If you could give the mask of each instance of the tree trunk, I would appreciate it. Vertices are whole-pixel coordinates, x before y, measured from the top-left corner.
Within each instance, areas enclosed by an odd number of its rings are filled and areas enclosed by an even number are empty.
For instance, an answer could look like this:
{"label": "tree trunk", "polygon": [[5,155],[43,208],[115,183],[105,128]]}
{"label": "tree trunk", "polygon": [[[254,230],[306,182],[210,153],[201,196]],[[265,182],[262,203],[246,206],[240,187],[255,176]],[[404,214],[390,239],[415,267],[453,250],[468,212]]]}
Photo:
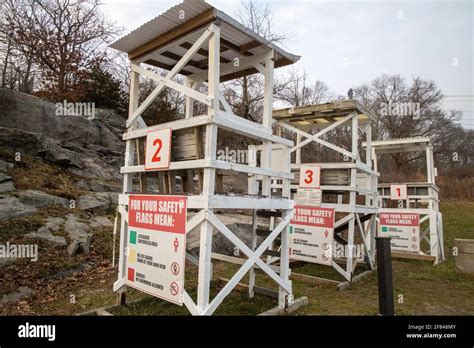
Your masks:
{"label": "tree trunk", "polygon": [[11,45],[11,37],[8,41],[6,52],[5,56],[3,69],[2,74],[2,87],[6,87],[6,75],[8,63],[9,55],[10,57]]}
{"label": "tree trunk", "polygon": [[30,80],[32,64],[32,60],[29,56],[28,59],[27,64],[21,85],[20,88],[19,88],[21,92],[30,93],[32,92],[30,86]]}

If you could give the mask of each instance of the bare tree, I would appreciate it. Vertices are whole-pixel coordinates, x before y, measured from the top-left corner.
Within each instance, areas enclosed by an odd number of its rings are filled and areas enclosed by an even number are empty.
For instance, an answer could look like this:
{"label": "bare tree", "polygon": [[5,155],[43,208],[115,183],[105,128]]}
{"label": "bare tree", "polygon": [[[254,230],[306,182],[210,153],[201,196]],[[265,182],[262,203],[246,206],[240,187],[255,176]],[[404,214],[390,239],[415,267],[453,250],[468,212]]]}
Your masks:
{"label": "bare tree", "polygon": [[[454,121],[460,116],[459,112],[454,110],[449,112],[443,110],[441,102],[443,95],[435,82],[416,77],[408,84],[400,75],[384,75],[375,79],[369,84],[359,86],[354,89],[356,99],[375,112],[379,119],[374,135],[375,139],[390,139],[420,136],[430,136],[434,144],[435,153],[437,160],[452,168],[457,167],[461,163],[470,163],[474,157],[472,146],[467,145],[472,139],[472,132],[467,131],[456,125]],[[424,154],[420,153],[410,154],[396,153],[382,159],[381,166],[387,168],[384,172],[415,173],[412,169],[417,168],[422,170]],[[457,160],[453,162],[453,153],[457,156]]]}
{"label": "bare tree", "polygon": [[284,80],[287,81],[281,90],[277,94],[277,99],[278,99],[294,107],[317,104],[329,99],[329,88],[323,81],[317,80],[309,86],[307,71],[300,73],[298,69],[292,69],[289,74]]}
{"label": "bare tree", "polygon": [[63,94],[80,79],[80,71],[90,67],[105,56],[105,52],[97,50],[117,32],[115,25],[104,18],[99,11],[100,1],[96,0],[75,1],[71,0],[5,0],[3,11],[3,30],[12,33],[12,42],[19,51],[26,56],[33,57],[35,62],[44,73],[45,79],[59,94]]}
{"label": "bare tree", "polygon": [[242,24],[260,35],[271,43],[281,43],[288,39],[288,36],[282,33],[278,33],[274,31],[274,26],[273,15],[271,7],[267,2],[265,5],[257,5],[256,1],[252,0],[242,0],[241,3],[243,9],[238,12],[237,17]]}
{"label": "bare tree", "polygon": [[[263,110],[263,100],[264,96],[263,85],[263,76],[256,74],[237,79],[224,84],[224,95],[236,114],[253,121],[260,121]],[[285,40],[288,36],[274,31],[274,24],[270,4],[260,5],[253,0],[244,0],[242,3],[242,10],[236,15],[241,23],[261,36],[269,42],[280,43]],[[286,82],[276,78],[274,84],[274,93],[279,92],[284,86]]]}

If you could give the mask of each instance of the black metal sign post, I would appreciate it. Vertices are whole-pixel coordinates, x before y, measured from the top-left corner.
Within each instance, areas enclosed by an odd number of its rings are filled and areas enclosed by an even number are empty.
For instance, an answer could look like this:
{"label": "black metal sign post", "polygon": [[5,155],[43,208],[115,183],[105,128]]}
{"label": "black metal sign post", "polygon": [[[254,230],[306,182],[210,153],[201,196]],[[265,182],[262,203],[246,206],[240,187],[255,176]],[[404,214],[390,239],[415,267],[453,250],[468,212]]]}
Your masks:
{"label": "black metal sign post", "polygon": [[379,304],[379,311],[380,315],[393,316],[394,312],[393,285],[392,268],[391,256],[390,239],[392,238],[380,237],[376,237],[378,280]]}

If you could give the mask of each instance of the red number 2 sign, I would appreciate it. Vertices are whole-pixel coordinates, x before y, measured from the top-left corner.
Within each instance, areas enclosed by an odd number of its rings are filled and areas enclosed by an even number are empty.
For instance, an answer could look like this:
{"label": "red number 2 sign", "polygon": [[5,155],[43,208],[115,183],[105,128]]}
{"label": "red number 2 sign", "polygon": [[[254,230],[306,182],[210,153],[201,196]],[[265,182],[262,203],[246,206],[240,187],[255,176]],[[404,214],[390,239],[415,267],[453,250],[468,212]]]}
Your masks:
{"label": "red number 2 sign", "polygon": [[319,188],[320,186],[320,167],[318,166],[302,166],[300,169],[300,187],[303,188]]}
{"label": "red number 2 sign", "polygon": [[158,163],[161,161],[161,157],[159,157],[159,154],[162,148],[163,141],[160,139],[158,138],[153,141],[153,146],[156,146],[156,151],[152,158],[152,162],[154,163]]}
{"label": "red number 2 sign", "polygon": [[160,169],[164,169],[169,168],[170,161],[171,145],[171,135],[172,137],[171,129],[160,129],[162,130],[151,131],[147,134],[145,154],[145,170]]}

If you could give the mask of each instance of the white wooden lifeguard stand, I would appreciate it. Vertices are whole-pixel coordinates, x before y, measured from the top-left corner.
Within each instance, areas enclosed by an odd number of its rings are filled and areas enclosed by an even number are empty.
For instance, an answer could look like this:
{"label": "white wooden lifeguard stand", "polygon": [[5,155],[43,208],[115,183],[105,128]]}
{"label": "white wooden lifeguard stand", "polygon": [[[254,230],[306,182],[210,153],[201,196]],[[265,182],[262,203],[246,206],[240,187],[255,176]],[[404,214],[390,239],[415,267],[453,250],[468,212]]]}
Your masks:
{"label": "white wooden lifeguard stand", "polygon": [[[291,153],[295,153],[294,159],[291,165],[291,170],[296,175],[291,187],[293,193],[299,188],[299,171],[302,166],[311,165],[319,166],[321,170],[321,189],[322,193],[321,208],[334,208],[336,215],[336,221],[334,227],[334,239],[337,245],[342,244],[347,251],[343,258],[333,258],[332,265],[347,281],[352,282],[354,278],[354,272],[358,263],[354,252],[356,241],[364,245],[364,260],[372,271],[374,268],[374,262],[377,204],[377,189],[378,173],[373,168],[370,146],[372,135],[372,124],[377,119],[374,114],[354,100],[343,100],[329,103],[277,110],[273,111],[273,118],[278,121],[278,135],[283,128],[297,134],[297,144],[291,148]],[[302,153],[303,147],[313,142],[319,144],[324,149],[335,151],[341,160],[337,162],[325,163],[302,163]],[[351,134],[351,149],[345,149],[328,141],[322,136],[339,127],[347,127]],[[365,134],[365,138],[369,145],[364,157],[360,154],[359,133]],[[280,179],[275,178],[272,182],[272,188],[276,190],[283,189]],[[280,149],[275,147],[274,153],[277,157]],[[258,176],[254,176],[255,181],[261,180]]]}
{"label": "white wooden lifeguard stand", "polygon": [[[181,193],[187,195],[187,207],[198,211],[187,223],[186,232],[200,226],[200,244],[199,259],[186,256],[198,266],[198,286],[196,303],[185,290],[183,302],[193,315],[211,315],[247,272],[259,268],[278,284],[278,309],[287,309],[293,304],[292,285],[289,278],[288,239],[288,226],[292,216],[293,203],[290,199],[290,182],[293,177],[290,171],[289,160],[281,171],[272,170],[270,164],[271,148],[275,143],[285,147],[288,154],[293,142],[272,134],[273,72],[275,68],[295,63],[299,58],[268,42],[227,15],[203,1],[183,1],[114,43],[111,47],[128,54],[131,64],[130,107],[126,133],[123,137],[126,142],[125,164],[121,171],[124,175],[123,193],[118,201],[122,218],[121,223],[119,278],[113,289],[124,293],[125,265],[124,259],[127,236],[127,207],[130,193],[141,193],[133,183],[134,174],[140,174],[140,180],[145,170],[140,153],[142,148],[137,141],[144,138],[149,131],[171,128],[173,133],[179,130],[205,129],[204,144],[202,156],[197,149],[193,159],[172,160],[168,169],[153,171],[174,179],[177,171],[199,171],[202,178],[201,190],[197,193],[191,188]],[[255,123],[234,115],[219,89],[219,83],[255,73],[263,73],[265,93],[262,123]],[[280,221],[267,234],[263,242],[258,245],[246,246],[214,213],[214,209],[245,209],[253,211],[255,230],[257,213],[261,211],[281,216]],[[212,242],[214,229],[220,232],[246,256],[241,267],[213,299],[210,298],[210,284],[212,277]],[[264,149],[260,166],[256,167],[216,159],[218,129],[224,129],[261,142]],[[165,87],[178,91],[186,97],[185,119],[148,126],[140,116]],[[219,195],[215,193],[216,170],[231,170],[248,174],[257,174],[263,176],[263,189],[260,195]],[[281,241],[280,263],[278,267],[268,265],[260,258],[278,236]],[[140,76],[152,79],[158,83],[158,87],[138,106],[138,88]],[[270,185],[272,176],[283,180],[283,195],[272,198]],[[141,62],[170,71],[165,76],[161,76],[141,66]],[[203,103],[208,107],[205,115],[193,115],[193,102]],[[180,84],[172,79],[179,73],[186,76],[186,85]],[[197,90],[203,83],[207,83],[207,95]],[[172,183],[168,193],[176,193],[176,185]],[[173,137],[172,151],[178,151]],[[203,143],[197,138],[195,146]],[[158,192],[147,190],[147,194]],[[250,284],[251,291],[255,285]]]}
{"label": "white wooden lifeguard stand", "polygon": [[[380,140],[371,142],[375,170],[377,170],[378,161],[377,160],[378,156],[394,153],[421,152],[425,152],[426,164],[426,181],[402,183],[378,183],[379,196],[378,197],[380,209],[387,212],[407,212],[420,214],[420,225],[426,222],[425,228],[420,231],[419,241],[425,240],[428,244],[430,249],[416,253],[411,253],[399,251],[392,251],[392,256],[402,258],[407,258],[427,260],[433,261],[436,264],[444,259],[443,225],[442,220],[442,215],[439,209],[439,189],[436,185],[435,178],[437,175],[437,170],[434,164],[433,148],[430,137],[413,137],[411,138]],[[407,195],[406,199],[400,200],[395,200],[391,199],[391,186],[394,185],[406,185],[407,191]]]}

